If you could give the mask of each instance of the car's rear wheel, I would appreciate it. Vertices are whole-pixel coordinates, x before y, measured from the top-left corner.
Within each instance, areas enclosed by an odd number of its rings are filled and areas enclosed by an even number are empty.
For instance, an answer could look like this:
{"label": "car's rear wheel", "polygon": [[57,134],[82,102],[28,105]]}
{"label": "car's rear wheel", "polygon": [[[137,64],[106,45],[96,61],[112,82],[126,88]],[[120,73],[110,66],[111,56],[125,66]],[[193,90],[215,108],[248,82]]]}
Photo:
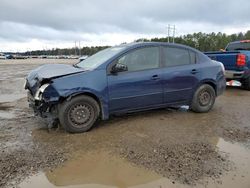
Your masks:
{"label": "car's rear wheel", "polygon": [[242,86],[242,88],[246,90],[249,90],[250,92],[250,76],[247,78],[242,81],[241,80]]}
{"label": "car's rear wheel", "polygon": [[200,113],[204,113],[210,111],[213,106],[215,102],[216,96],[215,91],[213,87],[207,84],[203,84],[205,85],[201,85],[196,91],[193,97],[192,103],[191,106],[192,111]]}
{"label": "car's rear wheel", "polygon": [[71,133],[78,133],[85,132],[91,129],[96,121],[100,113],[100,108],[98,104],[93,98],[88,96],[83,95],[81,96],[77,96],[68,101],[66,100],[59,108],[59,120],[60,122],[63,126],[65,130]]}

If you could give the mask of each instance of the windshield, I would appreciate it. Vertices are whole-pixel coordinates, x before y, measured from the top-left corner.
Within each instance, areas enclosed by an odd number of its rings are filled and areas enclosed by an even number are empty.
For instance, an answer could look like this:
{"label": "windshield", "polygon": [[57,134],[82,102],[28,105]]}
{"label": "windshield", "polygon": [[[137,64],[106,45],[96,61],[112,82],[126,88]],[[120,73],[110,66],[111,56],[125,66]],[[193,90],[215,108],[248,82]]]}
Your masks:
{"label": "windshield", "polygon": [[105,62],[112,57],[120,52],[125,48],[123,47],[113,47],[101,51],[80,62],[77,64],[76,65],[76,66],[87,70],[91,70],[96,68]]}
{"label": "windshield", "polygon": [[250,43],[248,43],[244,42],[246,43],[242,42],[240,43],[231,43],[227,46],[226,51],[242,50],[250,50]]}

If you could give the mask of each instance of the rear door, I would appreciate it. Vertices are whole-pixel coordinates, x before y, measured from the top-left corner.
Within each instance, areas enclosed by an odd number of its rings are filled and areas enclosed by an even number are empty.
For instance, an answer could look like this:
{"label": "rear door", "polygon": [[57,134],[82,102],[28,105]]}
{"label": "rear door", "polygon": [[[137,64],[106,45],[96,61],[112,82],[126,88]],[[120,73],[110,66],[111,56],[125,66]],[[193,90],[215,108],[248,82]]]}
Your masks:
{"label": "rear door", "polygon": [[137,49],[129,52],[116,60],[114,64],[122,64],[128,66],[128,71],[122,72],[115,74],[109,74],[108,77],[109,103],[109,109],[111,112],[124,111],[134,110],[138,109],[151,107],[159,105],[163,103],[163,98],[162,75],[162,71],[160,67],[160,47],[145,47],[143,48]]}
{"label": "rear door", "polygon": [[163,75],[163,82],[164,102],[172,104],[182,102],[188,102],[192,97],[193,92],[199,82],[200,76],[200,70],[196,64],[197,58],[196,53],[188,49],[179,47],[162,47],[162,53]]}

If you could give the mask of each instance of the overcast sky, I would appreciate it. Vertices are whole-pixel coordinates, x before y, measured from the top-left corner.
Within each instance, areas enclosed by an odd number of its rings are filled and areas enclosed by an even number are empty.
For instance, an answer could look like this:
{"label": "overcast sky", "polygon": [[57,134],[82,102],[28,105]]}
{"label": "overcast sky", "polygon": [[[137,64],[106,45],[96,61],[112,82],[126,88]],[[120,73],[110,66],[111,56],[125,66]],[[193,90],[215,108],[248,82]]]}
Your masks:
{"label": "overcast sky", "polygon": [[104,45],[112,45],[119,44],[123,42],[131,42],[136,39],[140,38],[163,37],[167,36],[167,24],[175,24],[177,29],[177,35],[181,35],[196,32],[224,32],[229,34],[250,30],[250,0],[149,0],[126,0],[122,1],[116,0],[0,0],[0,51],[22,51],[38,49],[49,49],[59,47],[74,47],[74,41],[81,41],[81,46]]}

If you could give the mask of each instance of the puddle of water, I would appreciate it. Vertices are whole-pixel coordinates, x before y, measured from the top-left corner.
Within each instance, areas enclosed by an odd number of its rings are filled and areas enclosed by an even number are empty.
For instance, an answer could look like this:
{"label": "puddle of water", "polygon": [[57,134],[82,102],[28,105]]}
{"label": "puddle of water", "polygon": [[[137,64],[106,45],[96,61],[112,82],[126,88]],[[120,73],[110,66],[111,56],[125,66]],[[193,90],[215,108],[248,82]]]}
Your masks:
{"label": "puddle of water", "polygon": [[206,187],[207,188],[215,188],[213,187],[222,188],[233,188],[237,187],[244,188],[249,188],[250,186],[250,150],[243,146],[237,143],[230,143],[220,138],[218,143],[217,146],[221,152],[224,152],[229,154],[229,160],[233,162],[236,169],[229,172],[224,176],[220,179],[221,183],[217,184],[212,181],[210,181]]}
{"label": "puddle of water", "polygon": [[[62,166],[57,168],[51,172],[41,173],[35,176],[34,176],[20,184],[20,188],[32,188],[34,187],[39,188],[46,187],[50,188],[61,187],[73,188],[84,187],[99,187],[97,188],[116,187],[122,188],[129,187],[152,187],[151,184],[159,186],[165,181],[162,177],[155,173],[142,168],[137,167],[132,165],[123,159],[118,157],[112,156],[106,152],[100,151],[101,152],[82,153],[84,152],[78,153],[73,157],[75,159],[65,162]],[[163,184],[173,184],[169,181]]]}
{"label": "puddle of water", "polygon": [[11,112],[8,111],[4,111],[0,110],[0,119],[11,119],[15,117],[15,115]]}
{"label": "puddle of water", "polygon": [[[112,156],[106,152],[101,151],[88,153],[80,152],[76,153],[71,160],[65,162],[62,166],[57,168],[52,171],[37,174],[27,179],[19,185],[22,188],[44,188],[42,187],[53,188],[57,187],[66,188],[111,188],[115,187],[122,188],[128,187],[139,188],[163,187],[172,188],[191,188],[190,186],[176,183],[174,185],[171,180],[162,177],[155,173],[142,168],[140,168],[131,164],[125,160],[115,156]],[[201,187],[214,188],[214,187],[221,188],[233,188],[237,187],[246,188],[250,188],[250,150],[238,144],[229,143],[220,138],[217,144],[220,151],[225,152],[229,154],[229,160],[233,161],[236,167],[236,169],[227,173],[227,174],[220,179],[221,183],[216,183],[214,180],[208,179],[208,184],[204,185],[197,185],[192,187],[201,188]]]}
{"label": "puddle of water", "polygon": [[[32,179],[28,180],[26,180],[26,182],[19,185],[20,188],[35,188],[33,187],[40,188],[59,188],[57,187],[64,188],[127,188],[127,186],[125,185],[120,186],[112,185],[108,185],[94,184],[96,183],[90,184],[73,185],[63,186],[59,186],[55,185],[50,182],[49,181],[44,173],[39,173],[39,174],[32,177]],[[176,188],[192,188],[189,186],[187,186],[179,184],[174,184],[169,181],[165,178],[162,178],[151,182],[139,185],[129,186],[131,188]],[[129,181],[129,178],[128,180],[125,181]]]}
{"label": "puddle of water", "polygon": [[103,185],[108,185],[120,187],[128,187],[132,185],[136,185],[152,181],[160,178],[160,176],[154,173],[147,171],[143,169],[134,167],[125,161],[117,157],[113,157],[108,154],[104,152],[97,152],[95,153],[83,154],[78,154],[78,160],[73,160],[67,163],[63,166],[55,170],[51,173],[46,173],[48,179],[55,185],[62,186],[69,185],[90,184],[95,183]]}

